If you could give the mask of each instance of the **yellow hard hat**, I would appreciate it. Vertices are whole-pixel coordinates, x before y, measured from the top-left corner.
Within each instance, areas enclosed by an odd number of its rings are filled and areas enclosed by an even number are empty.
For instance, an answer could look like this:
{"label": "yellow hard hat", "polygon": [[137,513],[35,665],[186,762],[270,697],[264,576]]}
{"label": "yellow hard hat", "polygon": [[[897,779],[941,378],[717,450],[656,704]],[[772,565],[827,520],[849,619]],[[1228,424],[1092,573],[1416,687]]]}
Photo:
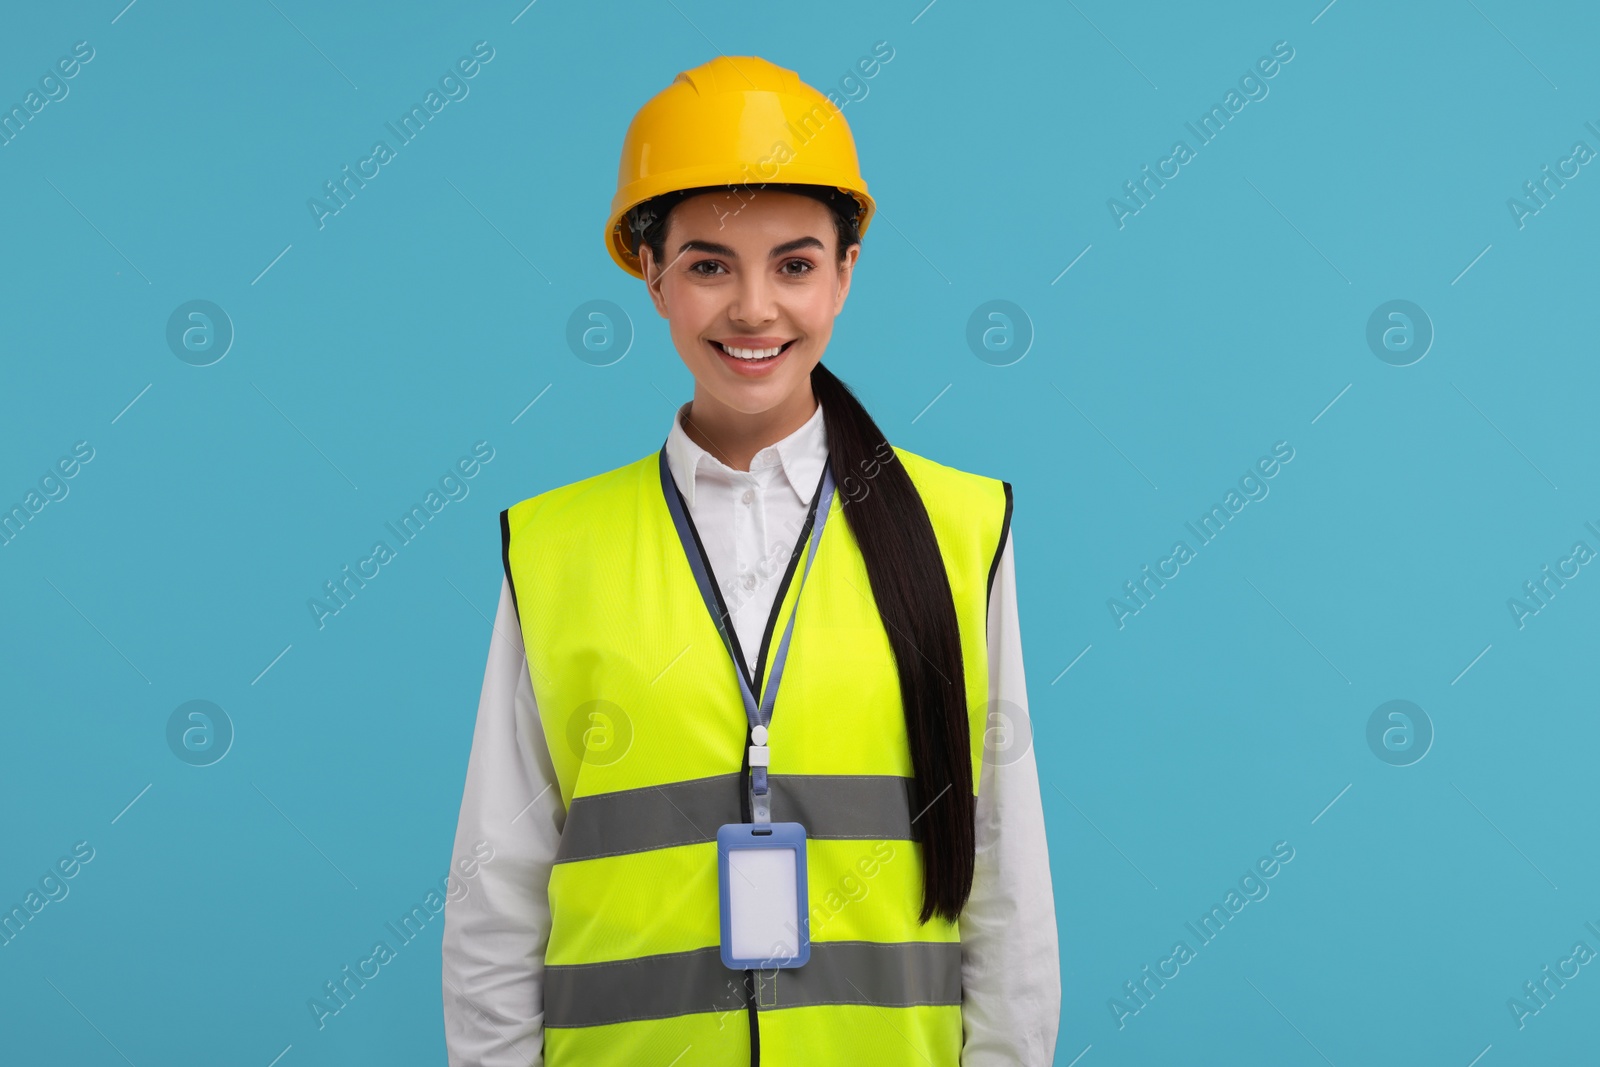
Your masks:
{"label": "yellow hard hat", "polygon": [[638,204],[664,193],[707,186],[791,183],[837,188],[854,198],[859,207],[858,229],[864,235],[876,207],[860,174],[854,141],[841,110],[826,96],[800,80],[796,73],[758,57],[721,57],[682,73],[635,114],[625,137],[605,238],[608,251],[620,267],[637,277],[644,278],[625,216]]}

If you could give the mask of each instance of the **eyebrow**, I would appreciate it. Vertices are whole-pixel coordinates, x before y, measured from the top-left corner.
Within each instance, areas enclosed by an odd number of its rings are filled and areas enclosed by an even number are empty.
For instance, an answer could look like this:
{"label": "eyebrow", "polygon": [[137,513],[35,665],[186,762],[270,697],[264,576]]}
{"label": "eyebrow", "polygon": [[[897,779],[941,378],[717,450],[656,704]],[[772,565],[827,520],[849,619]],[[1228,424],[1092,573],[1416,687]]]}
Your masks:
{"label": "eyebrow", "polygon": [[[679,252],[680,256],[692,250],[737,259],[737,253],[730,247],[713,242],[692,239],[683,243]],[[812,247],[825,251],[822,241],[812,236],[806,236],[775,246],[769,254],[769,258],[774,258],[799,249]]]}

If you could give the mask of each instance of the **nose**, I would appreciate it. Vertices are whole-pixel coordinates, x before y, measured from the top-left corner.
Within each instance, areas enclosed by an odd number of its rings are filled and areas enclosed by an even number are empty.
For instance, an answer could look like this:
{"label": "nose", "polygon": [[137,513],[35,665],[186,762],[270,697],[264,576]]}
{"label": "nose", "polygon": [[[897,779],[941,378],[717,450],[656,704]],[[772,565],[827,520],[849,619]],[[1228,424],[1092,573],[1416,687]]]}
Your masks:
{"label": "nose", "polygon": [[754,333],[758,328],[776,320],[778,313],[776,288],[764,270],[742,271],[733,302],[728,310],[730,320],[742,327],[750,327]]}

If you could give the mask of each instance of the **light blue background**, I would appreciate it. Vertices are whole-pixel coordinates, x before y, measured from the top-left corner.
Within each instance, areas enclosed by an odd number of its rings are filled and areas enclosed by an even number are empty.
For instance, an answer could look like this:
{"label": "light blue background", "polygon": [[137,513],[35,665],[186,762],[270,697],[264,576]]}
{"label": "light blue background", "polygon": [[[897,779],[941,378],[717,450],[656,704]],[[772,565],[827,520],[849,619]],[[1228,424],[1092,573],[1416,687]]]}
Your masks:
{"label": "light blue background", "polygon": [[[1577,3],[1121,5],[655,3],[216,4],[13,5],[0,38],[0,105],[10,109],[81,39],[96,55],[0,154],[7,224],[1,260],[0,501],[8,508],[81,439],[96,455],[0,554],[4,754],[0,903],[10,908],[80,839],[96,856],[0,955],[3,1060],[91,1065],[443,1063],[437,919],[320,1031],[306,1003],[445,875],[500,578],[499,509],[656,449],[692,383],[638,283],[612,265],[600,240],[626,121],[676,73],[717,55],[763,55],[828,89],[884,39],[895,55],[845,108],[880,212],[826,358],[901,447],[1015,484],[1015,565],[1063,957],[1060,1064],[1492,1065],[1570,1062],[1596,1055],[1600,968],[1588,966],[1520,1030],[1506,1003],[1600,924],[1594,775],[1599,578],[1587,566],[1520,630],[1506,602],[1600,524],[1593,303],[1600,176],[1590,164],[1520,229],[1506,203],[1600,124],[1594,15]],[[318,630],[305,603],[482,439],[496,457],[352,603]],[[1120,630],[1106,605],[1279,440],[1295,449],[1269,488]],[[321,230],[306,205],[481,39],[495,58]],[[1295,859],[1122,1029],[1107,1006],[1280,840]],[[1295,57],[1142,211],[1118,228],[1106,202],[1157,160],[1279,40]],[[166,346],[168,316],[194,298],[224,307],[238,335],[220,363],[191,367]],[[223,706],[237,732],[226,759],[196,769],[167,748],[167,719],[194,698]],[[1367,747],[1367,718],[1391,698],[1417,702],[1438,735],[1420,763],[1391,767]],[[1397,368],[1367,347],[1368,316],[1394,298],[1420,304],[1438,333],[1425,359]],[[597,368],[567,347],[567,318],[590,299],[624,307],[636,336],[625,359]],[[996,298],[1023,308],[1034,338],[1020,362],[994,367],[967,347],[968,317]]]}

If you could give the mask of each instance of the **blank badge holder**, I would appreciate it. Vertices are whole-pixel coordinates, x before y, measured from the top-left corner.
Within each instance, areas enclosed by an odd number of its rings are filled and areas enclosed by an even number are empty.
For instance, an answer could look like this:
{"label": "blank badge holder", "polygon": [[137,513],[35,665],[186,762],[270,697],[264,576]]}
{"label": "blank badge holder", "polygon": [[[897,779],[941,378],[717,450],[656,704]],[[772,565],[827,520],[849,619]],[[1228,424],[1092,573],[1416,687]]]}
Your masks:
{"label": "blank badge holder", "polygon": [[721,945],[721,958],[727,968],[762,970],[800,967],[808,961],[810,949],[805,828],[798,821],[761,824],[739,823],[721,825],[717,834]]}

